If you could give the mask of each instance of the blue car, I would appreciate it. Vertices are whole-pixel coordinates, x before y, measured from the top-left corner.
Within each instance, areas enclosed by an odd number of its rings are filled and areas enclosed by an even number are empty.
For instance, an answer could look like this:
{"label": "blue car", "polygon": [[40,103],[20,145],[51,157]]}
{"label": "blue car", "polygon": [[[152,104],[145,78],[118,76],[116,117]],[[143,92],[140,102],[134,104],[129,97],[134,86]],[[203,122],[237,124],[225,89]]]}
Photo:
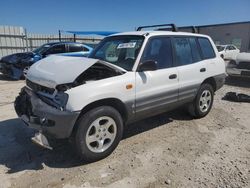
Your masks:
{"label": "blue car", "polygon": [[82,56],[86,57],[92,52],[93,48],[87,45],[79,43],[71,42],[51,42],[53,43],[48,43],[43,45],[32,51],[31,52],[17,53],[3,57],[0,61],[0,72],[5,75],[13,79],[19,80],[20,79],[24,77],[24,72],[34,63],[41,59],[53,54],[59,54],[69,56]]}

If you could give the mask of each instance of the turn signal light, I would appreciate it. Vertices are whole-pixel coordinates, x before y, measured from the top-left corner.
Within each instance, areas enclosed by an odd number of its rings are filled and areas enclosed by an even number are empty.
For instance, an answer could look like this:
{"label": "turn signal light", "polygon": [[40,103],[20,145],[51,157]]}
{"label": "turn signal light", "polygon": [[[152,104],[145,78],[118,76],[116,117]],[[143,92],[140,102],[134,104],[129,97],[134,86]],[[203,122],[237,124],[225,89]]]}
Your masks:
{"label": "turn signal light", "polygon": [[126,89],[132,89],[133,87],[133,85],[132,84],[128,84],[127,86],[126,84]]}

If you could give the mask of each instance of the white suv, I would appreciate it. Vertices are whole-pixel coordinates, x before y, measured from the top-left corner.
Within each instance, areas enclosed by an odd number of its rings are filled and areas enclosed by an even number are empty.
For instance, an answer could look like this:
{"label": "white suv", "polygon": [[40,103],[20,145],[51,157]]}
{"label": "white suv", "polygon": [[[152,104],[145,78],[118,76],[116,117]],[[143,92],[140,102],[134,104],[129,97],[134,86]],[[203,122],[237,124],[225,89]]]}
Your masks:
{"label": "white suv", "polygon": [[77,57],[53,56],[48,57],[31,66],[27,74],[27,86],[23,88],[15,103],[15,108],[18,115],[28,126],[41,130],[32,140],[45,147],[50,148],[46,136],[52,136],[56,138],[73,138],[79,155],[86,161],[96,161],[109,155],[116,147],[122,138],[124,126],[129,123],[186,105],[193,116],[197,118],[203,117],[209,113],[213,103],[214,92],[223,86],[225,78],[225,64],[210,37],[204,35],[180,32],[162,31],[136,31],[134,32],[120,33],[105,38],[93,52],[89,58]]}

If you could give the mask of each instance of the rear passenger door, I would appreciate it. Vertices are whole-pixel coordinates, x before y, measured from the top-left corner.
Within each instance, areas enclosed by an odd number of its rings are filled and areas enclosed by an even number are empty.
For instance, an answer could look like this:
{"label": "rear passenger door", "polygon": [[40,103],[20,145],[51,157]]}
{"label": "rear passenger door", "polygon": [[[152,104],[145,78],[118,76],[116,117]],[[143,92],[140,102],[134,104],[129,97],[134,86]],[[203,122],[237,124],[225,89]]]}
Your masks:
{"label": "rear passenger door", "polygon": [[178,99],[178,73],[177,68],[173,66],[173,56],[171,38],[169,37],[160,37],[159,36],[150,38],[148,42],[141,58],[140,63],[147,62],[145,61],[152,60],[157,63],[157,70],[153,71],[136,72],[136,116],[138,117],[156,114],[166,110],[173,107],[176,103]]}
{"label": "rear passenger door", "polygon": [[173,41],[175,53],[175,63],[176,61],[177,68],[179,75],[179,101],[183,101],[183,102],[191,100],[194,98],[201,83],[202,79],[202,73],[203,75],[202,69],[205,68],[204,65],[205,62],[202,62],[202,59],[197,40],[195,37],[178,36],[173,38]]}

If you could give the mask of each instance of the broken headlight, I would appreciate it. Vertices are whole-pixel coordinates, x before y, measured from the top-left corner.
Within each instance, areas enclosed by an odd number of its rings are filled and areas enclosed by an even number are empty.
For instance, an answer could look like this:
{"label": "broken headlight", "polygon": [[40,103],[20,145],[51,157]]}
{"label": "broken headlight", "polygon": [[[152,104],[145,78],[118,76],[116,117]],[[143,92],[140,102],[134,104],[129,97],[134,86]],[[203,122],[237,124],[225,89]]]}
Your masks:
{"label": "broken headlight", "polygon": [[56,102],[60,107],[64,109],[67,103],[68,99],[68,94],[62,92],[58,92],[55,97],[54,100],[55,104]]}
{"label": "broken headlight", "polygon": [[56,86],[56,89],[59,91],[65,91],[71,88],[72,87],[72,83],[67,83],[69,84],[61,84]]}

